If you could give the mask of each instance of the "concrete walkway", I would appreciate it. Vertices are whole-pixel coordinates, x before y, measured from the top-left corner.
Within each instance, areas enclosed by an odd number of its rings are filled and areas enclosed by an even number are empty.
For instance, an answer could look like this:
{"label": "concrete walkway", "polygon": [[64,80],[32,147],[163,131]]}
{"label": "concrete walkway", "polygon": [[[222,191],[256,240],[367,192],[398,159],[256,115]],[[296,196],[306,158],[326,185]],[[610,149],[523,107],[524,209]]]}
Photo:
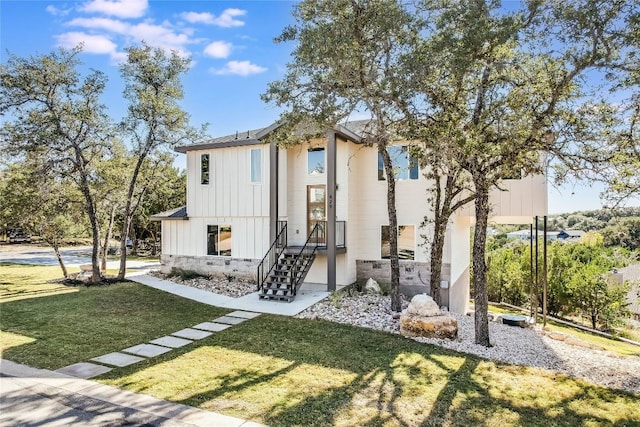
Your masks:
{"label": "concrete walkway", "polygon": [[261,424],[162,400],[146,395],[129,392],[113,387],[51,371],[33,368],[5,360],[0,360],[0,426],[109,426],[132,425],[159,426],[204,426],[253,427],[262,426]]}
{"label": "concrete walkway", "polygon": [[290,316],[296,315],[330,295],[326,290],[326,285],[304,283],[299,290],[295,300],[291,302],[260,300],[258,291],[239,298],[234,298],[191,287],[145,274],[129,274],[127,279],[170,293],[206,304],[219,307],[263,313]]}

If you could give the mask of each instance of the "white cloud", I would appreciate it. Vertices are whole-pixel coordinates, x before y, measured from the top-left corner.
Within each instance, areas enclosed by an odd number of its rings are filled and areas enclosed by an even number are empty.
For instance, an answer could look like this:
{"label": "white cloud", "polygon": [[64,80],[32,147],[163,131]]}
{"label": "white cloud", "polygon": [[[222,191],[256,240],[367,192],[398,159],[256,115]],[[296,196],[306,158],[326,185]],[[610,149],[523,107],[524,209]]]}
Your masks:
{"label": "white cloud", "polygon": [[217,18],[214,14],[203,12],[186,12],[181,14],[181,17],[185,20],[191,23],[199,23],[218,26],[226,28],[242,26],[246,23],[245,22],[234,18],[246,15],[246,10],[234,8],[225,9]]}
{"label": "white cloud", "polygon": [[101,29],[121,34],[127,34],[131,25],[125,22],[118,20],[107,18],[75,18],[66,24],[70,26],[75,26],[97,30]]}
{"label": "white cloud", "polygon": [[80,32],[69,32],[61,34],[55,36],[58,42],[58,45],[67,49],[71,49],[82,43],[83,45],[83,51],[87,53],[96,54],[108,54],[114,58],[117,54],[117,45],[107,37],[102,35],[93,35]]}
{"label": "white cloud", "polygon": [[215,58],[226,58],[230,55],[232,48],[232,44],[224,41],[214,41],[204,48],[204,52],[206,55]]}
{"label": "white cloud", "polygon": [[267,71],[267,68],[263,67],[253,64],[249,61],[230,61],[221,69],[209,69],[213,74],[222,75],[235,75],[246,76],[254,74],[258,74]]}
{"label": "white cloud", "polygon": [[166,49],[173,49],[183,53],[186,53],[185,45],[190,43],[191,41],[188,35],[184,34],[175,33],[172,29],[157,25],[142,23],[132,26],[131,26],[129,34],[137,40],[147,42],[149,45]]}
{"label": "white cloud", "polygon": [[55,6],[51,5],[48,5],[45,9],[48,13],[54,16],[65,16],[71,11],[68,9],[60,9]]}
{"label": "white cloud", "polygon": [[148,7],[148,0],[92,0],[80,6],[79,10],[86,12],[95,12],[122,18],[138,18],[144,15]]}
{"label": "white cloud", "polygon": [[133,24],[119,20],[107,18],[77,18],[69,21],[68,25],[72,26],[76,26],[96,31],[105,30],[109,32],[129,38],[132,42],[137,43],[143,41],[152,46],[168,50],[177,50],[182,56],[187,56],[188,52],[185,46],[194,42],[186,32],[180,33],[175,32],[167,23],[159,25],[148,22]]}

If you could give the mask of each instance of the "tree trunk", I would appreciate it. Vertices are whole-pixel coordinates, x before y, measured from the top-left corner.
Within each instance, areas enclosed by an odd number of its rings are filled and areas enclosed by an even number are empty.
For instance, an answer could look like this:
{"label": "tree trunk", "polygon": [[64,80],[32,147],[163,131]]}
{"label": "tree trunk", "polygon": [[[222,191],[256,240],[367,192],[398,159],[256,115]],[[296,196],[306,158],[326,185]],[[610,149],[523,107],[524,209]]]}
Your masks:
{"label": "tree trunk", "polygon": [[92,275],[91,282],[96,283],[100,282],[101,278],[99,262],[99,258],[98,254],[100,245],[100,235],[96,212],[93,207],[89,213],[89,214],[93,237],[92,260]]}
{"label": "tree trunk", "polygon": [[378,142],[378,152],[382,158],[387,182],[387,202],[390,236],[390,257],[391,279],[391,309],[396,312],[400,312],[402,308],[399,286],[399,268],[398,245],[398,226],[395,199],[395,177],[392,162],[387,149],[387,144]]}
{"label": "tree trunk", "polygon": [[112,207],[108,225],[106,233],[102,250],[102,262],[101,269],[103,273],[106,271],[107,266],[107,262],[109,243],[111,239],[115,217],[116,209],[116,205],[113,205]]}
{"label": "tree trunk", "polygon": [[129,185],[125,207],[123,214],[123,226],[121,235],[120,250],[121,248],[120,259],[120,263],[118,277],[119,281],[125,279],[127,253],[126,242],[130,231],[132,219],[133,218],[132,205],[133,197],[139,174],[143,163],[146,158],[147,150],[145,149],[140,155],[136,163]]}
{"label": "tree trunk", "polygon": [[[91,258],[92,268],[92,272],[91,283],[96,283],[100,282],[101,278],[98,253],[100,246],[100,233],[95,204],[89,186],[89,181],[87,175],[86,170],[82,169],[80,170],[81,176],[80,189],[85,199],[85,205],[87,214],[90,222],[92,233],[92,254]],[[85,163],[78,148],[75,150],[79,160],[78,164],[84,165]]]}
{"label": "tree trunk", "polygon": [[442,225],[442,217],[437,213],[434,225],[434,235],[430,253],[430,286],[431,296],[438,306],[442,306],[440,291],[440,287],[442,263],[444,245],[447,221]]}
{"label": "tree trunk", "polygon": [[60,249],[58,244],[53,244],[51,245],[53,248],[59,264],[62,270],[64,278],[68,278],[68,272],[63,260],[61,256]]}
{"label": "tree trunk", "polygon": [[491,346],[489,337],[488,316],[488,291],[486,279],[486,265],[485,261],[486,243],[486,238],[489,210],[489,186],[483,176],[479,177],[474,177],[474,181],[476,193],[475,206],[475,213],[476,221],[473,244],[473,251],[472,256],[475,294],[474,298],[475,308],[475,343],[487,347]]}

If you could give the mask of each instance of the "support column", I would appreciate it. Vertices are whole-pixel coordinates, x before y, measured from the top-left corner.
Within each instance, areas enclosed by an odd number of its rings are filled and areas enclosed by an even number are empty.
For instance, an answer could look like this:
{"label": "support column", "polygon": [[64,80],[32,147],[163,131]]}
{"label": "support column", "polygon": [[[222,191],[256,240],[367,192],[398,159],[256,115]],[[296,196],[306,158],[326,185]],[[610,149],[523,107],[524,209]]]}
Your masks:
{"label": "support column", "polygon": [[270,173],[269,182],[269,197],[270,201],[269,214],[270,235],[269,246],[274,241],[277,235],[278,207],[278,147],[276,141],[271,141],[269,149],[270,168],[269,169]]}
{"label": "support column", "polygon": [[336,134],[334,130],[329,130],[327,137],[328,144],[327,149],[327,219],[326,235],[327,257],[327,287],[328,291],[336,291],[336,159],[337,155],[336,138]]}

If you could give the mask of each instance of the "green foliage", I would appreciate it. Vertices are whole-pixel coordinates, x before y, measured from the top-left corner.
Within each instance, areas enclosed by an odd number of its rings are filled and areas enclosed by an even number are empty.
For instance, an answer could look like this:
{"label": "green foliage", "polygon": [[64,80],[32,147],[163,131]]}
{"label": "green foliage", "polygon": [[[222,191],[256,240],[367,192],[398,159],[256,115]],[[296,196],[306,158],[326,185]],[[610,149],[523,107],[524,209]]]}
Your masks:
{"label": "green foliage", "polygon": [[[291,145],[306,141],[313,136],[326,133],[326,128],[332,128],[353,114],[365,111],[373,118],[362,125],[363,143],[376,144],[383,161],[386,177],[389,227],[393,230],[398,226],[395,203],[395,182],[392,162],[386,148],[394,139],[394,124],[402,118],[401,107],[411,95],[407,89],[408,69],[402,60],[418,36],[415,17],[396,0],[363,1],[341,0],[330,1],[304,0],[293,6],[294,24],[285,28],[275,42],[295,42],[291,60],[287,65],[287,72],[280,80],[271,82],[262,100],[287,109],[281,116],[280,127],[269,136],[282,145]],[[401,311],[399,287],[399,265],[396,233],[392,233],[390,240],[391,281],[392,285],[391,306],[394,311]]]}
{"label": "green foliage", "polygon": [[22,58],[11,54],[8,61],[0,67],[0,114],[11,114],[11,119],[3,123],[0,139],[17,161],[30,156],[38,158],[37,163],[45,167],[45,173],[67,182],[74,182],[83,198],[83,205],[90,224],[93,242],[92,263],[92,282],[100,281],[98,261],[99,233],[99,222],[96,204],[96,196],[93,185],[98,178],[95,172],[96,164],[108,154],[110,136],[113,132],[111,122],[100,99],[107,80],[104,73],[94,70],[83,77],[78,70],[80,62],[77,58],[82,49],[78,47],[72,50],[61,49],[48,54]]}
{"label": "green foliage", "polygon": [[126,197],[123,204],[121,242],[121,259],[118,278],[124,278],[126,266],[126,239],[130,234],[133,220],[150,189],[157,187],[163,170],[167,170],[166,164],[170,157],[165,152],[177,145],[191,143],[202,137],[205,127],[199,130],[192,128],[189,123],[189,115],[180,107],[179,102],[183,97],[181,78],[189,69],[191,60],[183,58],[175,51],[168,53],[160,48],[154,48],[144,43],[140,46],[127,47],[127,61],[121,65],[121,74],[125,82],[124,98],[128,101],[128,113],[121,125],[122,131],[131,138],[132,144],[131,154],[132,158],[131,172],[128,177]]}
{"label": "green foliage", "polygon": [[595,330],[599,326],[603,329],[607,330],[614,326],[619,325],[628,314],[625,303],[627,288],[621,285],[612,285],[608,283],[607,275],[597,264],[587,264],[575,270],[569,284],[572,305],[590,318],[592,326]]}
{"label": "green foliage", "polygon": [[[635,259],[635,254],[621,248],[609,248],[595,244],[553,242],[548,247],[548,281],[547,306],[549,314],[566,316],[584,314],[590,318],[594,328],[610,329],[628,314],[624,303],[626,294],[625,287],[610,285],[606,279],[613,268],[624,266]],[[488,288],[490,300],[528,307],[532,283],[535,279],[535,269],[532,276],[529,244],[514,242],[489,252]],[[542,284],[542,259],[538,258],[539,279]],[[538,306],[541,306],[542,285],[540,287]],[[538,253],[542,255],[542,244]]]}
{"label": "green foliage", "polygon": [[640,249],[640,216],[635,217],[617,218],[611,221],[602,231],[605,246],[618,246],[632,250],[636,249]]}

